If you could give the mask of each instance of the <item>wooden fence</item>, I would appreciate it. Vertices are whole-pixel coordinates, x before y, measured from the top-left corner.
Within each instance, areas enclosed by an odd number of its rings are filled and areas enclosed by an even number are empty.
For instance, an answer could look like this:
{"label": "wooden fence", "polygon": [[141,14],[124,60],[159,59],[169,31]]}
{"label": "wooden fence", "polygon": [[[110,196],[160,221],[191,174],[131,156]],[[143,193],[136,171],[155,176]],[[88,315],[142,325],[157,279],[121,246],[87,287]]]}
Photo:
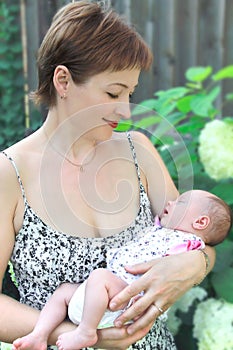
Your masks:
{"label": "wooden fence", "polygon": [[[134,102],[138,102],[144,99],[152,97],[154,92],[161,89],[165,89],[183,84],[185,80],[184,75],[187,68],[192,66],[211,65],[215,71],[227,65],[233,64],[233,0],[109,0],[112,6],[119,12],[127,17],[135,26],[151,47],[154,54],[154,63],[150,73],[143,73],[140,80],[140,85],[134,97]],[[29,85],[30,89],[36,86],[35,53],[41,40],[47,29],[54,13],[61,6],[71,1],[65,0],[20,0],[25,2],[27,36]],[[233,91],[233,82],[229,80],[224,83],[224,91]]]}

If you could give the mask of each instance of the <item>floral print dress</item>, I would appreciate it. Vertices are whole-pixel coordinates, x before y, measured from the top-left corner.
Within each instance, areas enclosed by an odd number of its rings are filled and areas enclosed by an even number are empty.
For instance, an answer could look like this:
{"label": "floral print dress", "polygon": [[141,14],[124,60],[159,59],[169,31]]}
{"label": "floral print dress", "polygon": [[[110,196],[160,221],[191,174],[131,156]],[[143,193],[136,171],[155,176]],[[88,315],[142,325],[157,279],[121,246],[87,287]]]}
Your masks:
{"label": "floral print dress", "polygon": [[[130,242],[137,240],[141,232],[145,227],[153,225],[153,217],[149,200],[140,178],[140,173],[132,140],[129,133],[127,135],[132,153],[139,182],[140,196],[140,202],[138,214],[136,218],[127,229],[117,234],[101,238],[81,238],[73,236],[57,231],[41,220],[30,206],[27,200],[22,182],[14,160],[9,156],[3,152],[10,161],[15,169],[24,200],[25,208],[24,218],[22,226],[16,237],[15,243],[11,259],[14,269],[15,276],[17,281],[20,298],[20,302],[41,310],[48,299],[59,285],[64,282],[80,283],[86,279],[92,270],[102,267],[106,267],[106,254],[109,248],[117,248]],[[143,339],[129,347],[129,349],[148,350],[175,350],[176,348],[174,341],[164,322],[158,319],[150,331]],[[49,346],[48,349],[56,349],[56,347]]]}

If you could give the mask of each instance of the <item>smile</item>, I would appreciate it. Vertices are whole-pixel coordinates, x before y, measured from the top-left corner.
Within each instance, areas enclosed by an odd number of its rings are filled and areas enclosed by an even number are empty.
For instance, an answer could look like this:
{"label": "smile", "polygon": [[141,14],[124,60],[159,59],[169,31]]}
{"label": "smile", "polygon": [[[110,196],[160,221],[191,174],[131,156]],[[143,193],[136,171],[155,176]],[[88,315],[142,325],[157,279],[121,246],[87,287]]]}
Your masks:
{"label": "smile", "polygon": [[103,119],[110,127],[114,129],[117,128],[118,124],[118,122],[116,121],[111,121],[104,118]]}

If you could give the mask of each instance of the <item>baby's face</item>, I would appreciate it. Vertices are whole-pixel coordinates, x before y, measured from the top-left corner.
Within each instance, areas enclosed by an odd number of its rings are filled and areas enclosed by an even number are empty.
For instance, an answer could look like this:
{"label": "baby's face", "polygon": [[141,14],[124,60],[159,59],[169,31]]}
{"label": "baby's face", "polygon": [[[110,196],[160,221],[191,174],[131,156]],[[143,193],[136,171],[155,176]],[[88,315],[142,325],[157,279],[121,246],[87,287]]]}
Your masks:
{"label": "baby's face", "polygon": [[171,228],[175,229],[179,227],[180,223],[184,221],[186,216],[187,216],[187,212],[189,205],[188,205],[191,200],[190,199],[191,196],[186,193],[185,193],[181,195],[174,201],[169,201],[164,209],[164,211],[160,217],[162,226]]}
{"label": "baby's face", "polygon": [[177,200],[168,202],[161,217],[160,216],[162,226],[167,227],[174,229],[178,229],[186,231],[190,229],[194,219],[198,217],[201,213],[203,208],[203,203],[206,203],[206,200],[203,199],[206,198],[206,193],[203,191],[194,190],[196,191],[189,191],[184,193],[177,198]]}

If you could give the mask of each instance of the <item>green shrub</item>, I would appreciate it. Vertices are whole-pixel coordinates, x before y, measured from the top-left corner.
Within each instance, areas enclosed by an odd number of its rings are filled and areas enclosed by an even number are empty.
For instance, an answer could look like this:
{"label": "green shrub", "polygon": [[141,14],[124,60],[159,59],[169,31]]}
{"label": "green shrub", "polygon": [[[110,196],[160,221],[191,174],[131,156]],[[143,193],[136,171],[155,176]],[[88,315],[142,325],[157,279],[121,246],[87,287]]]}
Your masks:
{"label": "green shrub", "polygon": [[5,2],[1,2],[0,5],[0,83],[0,97],[1,101],[0,110],[0,122],[1,126],[0,135],[0,150],[8,146],[22,138],[24,134],[24,108],[23,104],[24,98],[24,92],[23,87],[24,83],[23,79],[22,56],[22,49],[20,33],[19,14],[19,5],[13,4],[8,6]]}
{"label": "green shrub", "polygon": [[[1,1],[0,4],[0,98],[1,102],[0,107],[0,151],[20,140],[25,136],[26,131],[24,99],[24,81],[22,55],[21,33],[20,22],[20,6],[18,0],[13,0],[9,3]],[[30,111],[31,113],[30,117],[31,125],[29,127],[33,130],[37,128],[41,121],[41,118],[38,111],[35,109]]]}

